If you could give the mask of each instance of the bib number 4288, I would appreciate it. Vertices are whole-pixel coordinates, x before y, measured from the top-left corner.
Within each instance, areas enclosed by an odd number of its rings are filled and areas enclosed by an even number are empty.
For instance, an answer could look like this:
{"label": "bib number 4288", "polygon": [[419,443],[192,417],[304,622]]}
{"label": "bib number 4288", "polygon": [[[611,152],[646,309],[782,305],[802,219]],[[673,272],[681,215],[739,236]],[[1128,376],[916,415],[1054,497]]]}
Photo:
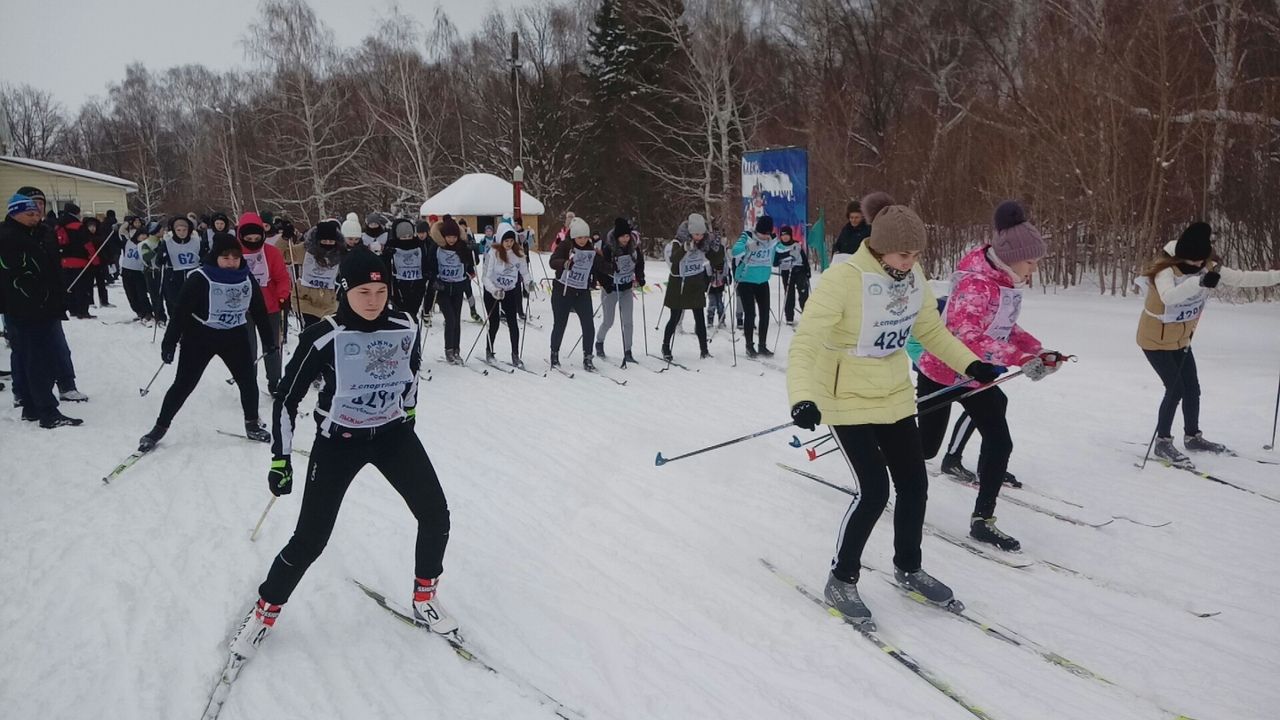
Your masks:
{"label": "bib number 4288", "polygon": [[908,338],[910,334],[910,328],[895,331],[892,330],[881,332],[873,344],[876,348],[887,351],[893,351],[905,347]]}

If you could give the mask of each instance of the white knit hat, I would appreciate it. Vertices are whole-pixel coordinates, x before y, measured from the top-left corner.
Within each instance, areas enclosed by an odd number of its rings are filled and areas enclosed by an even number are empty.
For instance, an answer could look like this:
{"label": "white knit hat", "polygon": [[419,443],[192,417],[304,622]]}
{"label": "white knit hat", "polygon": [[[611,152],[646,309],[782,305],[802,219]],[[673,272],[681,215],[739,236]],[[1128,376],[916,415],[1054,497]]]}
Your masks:
{"label": "white knit hat", "polygon": [[575,217],[570,225],[570,238],[575,239],[581,237],[590,237],[591,235],[589,227],[586,221],[579,217]]}
{"label": "white knit hat", "polygon": [[363,231],[358,216],[353,212],[347,214],[345,221],[341,224],[341,231],[343,236],[349,238],[362,237]]}

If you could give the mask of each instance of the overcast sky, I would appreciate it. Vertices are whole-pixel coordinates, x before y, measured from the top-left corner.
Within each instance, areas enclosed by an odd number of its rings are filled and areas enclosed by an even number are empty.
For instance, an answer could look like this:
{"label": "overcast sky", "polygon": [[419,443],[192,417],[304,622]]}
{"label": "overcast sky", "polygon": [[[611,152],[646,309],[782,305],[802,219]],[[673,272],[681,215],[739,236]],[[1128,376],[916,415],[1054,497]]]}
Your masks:
{"label": "overcast sky", "polygon": [[[137,60],[154,70],[195,62],[219,71],[246,64],[241,41],[250,22],[257,17],[258,0],[68,0],[38,11],[37,4],[10,6],[0,41],[0,83],[30,83],[48,90],[73,113],[91,95],[105,96],[108,84],[123,79],[126,65]],[[368,34],[392,5],[392,0],[308,0],[322,21],[333,29],[342,47],[352,47]],[[464,36],[478,29],[489,9],[529,5],[534,0],[401,0],[400,7],[429,27],[437,4],[445,10]]]}

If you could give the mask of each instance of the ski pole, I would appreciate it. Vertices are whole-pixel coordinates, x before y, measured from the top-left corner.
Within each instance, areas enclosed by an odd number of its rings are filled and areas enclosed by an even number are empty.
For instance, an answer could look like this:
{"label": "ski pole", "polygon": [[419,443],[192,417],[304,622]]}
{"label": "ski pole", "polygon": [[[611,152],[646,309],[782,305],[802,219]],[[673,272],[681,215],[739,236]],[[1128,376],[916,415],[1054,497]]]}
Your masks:
{"label": "ski pole", "polygon": [[[70,293],[72,288],[76,285],[86,272],[93,266],[93,262],[105,247],[108,242],[104,240],[89,259],[88,263],[68,286],[66,291]],[[109,235],[107,239],[109,241]]]}
{"label": "ski pole", "polygon": [[[963,400],[990,389],[1024,374],[1024,370],[1020,369],[1019,370],[1005,375],[992,382],[983,385],[955,398],[955,401]],[[949,405],[951,401],[947,401],[919,411],[915,414],[917,418],[921,417]]]}
{"label": "ski pole", "polygon": [[807,452],[808,458],[811,462],[830,454],[839,451],[840,447],[834,447],[820,453],[817,453],[814,448],[809,448]]}
{"label": "ski pole", "polygon": [[799,439],[798,435],[794,435],[788,444],[792,447],[798,449],[806,445],[815,443],[822,444],[824,443],[832,437],[831,432],[826,434],[803,442]]}
{"label": "ski pole", "polygon": [[642,330],[645,350],[645,355],[649,356],[649,349],[647,341],[647,319],[646,304],[644,286],[641,286],[640,291],[640,301],[642,309]]}
{"label": "ski pole", "polygon": [[918,405],[939,396],[956,389],[960,388],[973,381],[970,377],[964,376],[952,385],[948,386],[919,398],[917,398],[916,403]]}
{"label": "ski pole", "polygon": [[1268,450],[1272,450],[1274,449],[1277,432],[1277,423],[1280,422],[1280,382],[1278,382],[1276,399],[1275,414],[1273,418],[1273,427],[1271,435],[1271,440],[1270,444],[1265,445],[1263,449]]}
{"label": "ski pole", "polygon": [[[1143,460],[1138,469],[1144,470],[1148,461],[1158,435],[1159,427],[1157,426],[1153,432],[1148,444],[1146,452],[1144,454]],[[1191,351],[1190,346],[1188,345],[1179,361],[1176,377],[1181,377],[1181,371],[1187,357]]]}
{"label": "ski pole", "polygon": [[267,515],[278,498],[273,494],[268,503],[264,509],[251,534],[250,538],[251,542],[256,540]]}
{"label": "ski pole", "polygon": [[669,458],[664,458],[660,450],[657,454],[655,461],[655,466],[662,466],[669,462],[690,457],[775,432],[794,426],[794,421],[783,424],[696,450]]}
{"label": "ski pole", "polygon": [[736,344],[736,318],[734,302],[734,292],[731,288],[729,283],[726,279],[725,290],[729,295],[729,312],[730,316],[729,320],[731,333],[731,343],[733,360],[732,367],[737,367]]}
{"label": "ski pole", "polygon": [[531,313],[532,299],[532,293],[527,293],[525,297],[525,312],[522,326],[519,349],[519,355],[522,361],[523,355],[523,350],[528,333],[527,330],[528,318]]}
{"label": "ski pole", "polygon": [[[484,335],[493,314],[498,311],[499,306],[496,302],[492,309],[487,311],[484,320],[481,325],[480,331],[468,352],[467,356],[463,360],[464,365],[469,359],[480,339]],[[483,303],[483,294],[480,299]]]}
{"label": "ski pole", "polygon": [[149,392],[152,385],[162,370],[165,364],[162,362],[158,369],[144,388],[140,388],[140,396],[145,397]]}
{"label": "ski pole", "polygon": [[[570,349],[566,355],[570,357],[577,347],[579,343],[581,343],[585,335],[581,335],[579,338]],[[595,312],[593,312],[592,321],[594,325],[595,316],[599,313],[603,306],[603,296],[601,302],[596,308]]]}

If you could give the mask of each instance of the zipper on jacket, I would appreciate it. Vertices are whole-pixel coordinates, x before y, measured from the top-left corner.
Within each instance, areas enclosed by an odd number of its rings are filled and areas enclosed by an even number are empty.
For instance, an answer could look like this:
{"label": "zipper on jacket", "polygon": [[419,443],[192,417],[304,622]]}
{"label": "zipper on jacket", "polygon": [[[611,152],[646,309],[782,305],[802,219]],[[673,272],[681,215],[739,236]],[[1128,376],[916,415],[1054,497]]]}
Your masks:
{"label": "zipper on jacket", "polygon": [[838,386],[840,371],[840,364],[837,358],[837,365],[833,387],[833,391],[832,395],[834,399],[838,397]]}

